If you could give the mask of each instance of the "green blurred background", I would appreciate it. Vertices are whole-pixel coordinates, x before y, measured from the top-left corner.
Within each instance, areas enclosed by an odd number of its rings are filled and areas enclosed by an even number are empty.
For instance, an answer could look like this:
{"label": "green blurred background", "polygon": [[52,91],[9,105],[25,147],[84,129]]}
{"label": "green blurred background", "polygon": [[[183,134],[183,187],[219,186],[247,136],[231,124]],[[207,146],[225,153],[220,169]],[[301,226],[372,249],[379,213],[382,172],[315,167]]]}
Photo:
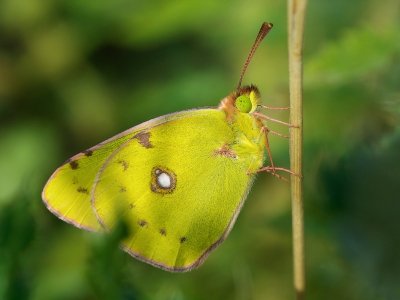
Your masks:
{"label": "green blurred background", "polygon": [[[206,261],[199,269],[183,274],[171,274],[140,262],[118,249],[115,236],[104,237],[82,231],[57,219],[43,205],[40,193],[51,173],[68,158],[130,127],[157,116],[190,108],[215,105],[236,87],[243,64],[262,22],[267,20],[275,25],[255,55],[244,79],[244,84],[257,83],[266,106],[288,106],[287,14],[285,1],[182,1],[6,0],[1,0],[0,8],[0,299],[293,299],[290,185],[267,174],[260,175],[229,237]],[[400,2],[396,0],[310,1],[307,13],[304,58],[304,163],[306,258],[308,299],[400,299]],[[277,165],[288,168],[288,140],[271,136],[271,147]],[[272,117],[288,121],[288,112],[271,112]],[[285,126],[269,124],[272,130],[287,133]]]}

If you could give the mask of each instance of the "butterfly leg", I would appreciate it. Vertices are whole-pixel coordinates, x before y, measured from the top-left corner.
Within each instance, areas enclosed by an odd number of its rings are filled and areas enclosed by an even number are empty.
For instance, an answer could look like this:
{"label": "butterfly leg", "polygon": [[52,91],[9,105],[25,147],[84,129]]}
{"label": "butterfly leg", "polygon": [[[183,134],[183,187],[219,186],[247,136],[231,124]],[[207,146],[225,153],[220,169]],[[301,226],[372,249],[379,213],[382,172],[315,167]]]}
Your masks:
{"label": "butterfly leg", "polygon": [[267,129],[269,133],[276,135],[283,138],[289,138],[289,136],[281,134],[277,132],[273,131],[269,129]]}
{"label": "butterfly leg", "polygon": [[268,133],[272,131],[267,128],[268,127],[263,126],[262,128],[262,132],[265,136],[265,142],[268,153],[269,158],[271,166],[264,167],[256,171],[257,172],[265,171],[278,178],[288,182],[289,181],[285,178],[276,173],[276,170],[282,170],[282,168],[276,168],[273,161],[272,154],[270,149],[268,137]]}
{"label": "butterfly leg", "polygon": [[267,116],[259,113],[257,112],[255,112],[252,114],[263,119],[265,119],[271,121],[288,126],[288,127],[299,128],[299,127],[300,126],[291,124],[272,118]]}
{"label": "butterfly leg", "polygon": [[[270,163],[271,166],[268,167],[268,170],[264,170],[275,176],[280,177],[280,176],[276,174],[274,170],[275,170],[274,164],[271,151],[270,148],[268,138],[268,134],[270,131],[267,127],[263,126],[262,126],[259,137],[260,139],[264,134],[265,140],[265,146],[267,150]],[[247,171],[247,174],[255,173],[261,171],[259,170],[258,170],[254,172]]]}
{"label": "butterfly leg", "polygon": [[275,175],[274,167],[273,158],[272,160],[272,155],[269,144],[268,138],[268,134],[270,131],[267,127],[263,126],[261,130],[265,137],[265,143],[269,158],[271,166],[272,173],[271,174]]}
{"label": "butterfly leg", "polygon": [[[253,113],[253,114],[264,119],[279,123],[290,127],[299,128],[299,126],[298,125],[294,125],[266,116],[256,112]],[[284,108],[277,107],[271,107],[260,104],[258,104],[258,106],[268,110],[288,110],[291,108],[289,107],[282,107]],[[288,136],[275,132],[271,130],[267,129],[269,132],[278,136],[285,138],[289,138]]]}
{"label": "butterfly leg", "polygon": [[282,107],[284,108],[278,107],[271,107],[260,104],[258,104],[258,106],[268,110],[288,110],[291,108],[289,107]]}
{"label": "butterfly leg", "polygon": [[[272,154],[269,146],[268,135],[269,132],[273,133],[272,131],[267,128],[267,127],[263,126],[261,130],[260,134],[264,134],[265,138],[265,143],[271,165],[269,166],[263,167],[253,172],[247,172],[247,174],[262,172],[264,171],[269,173],[274,176],[287,182],[289,181],[289,180],[282,176],[281,176],[275,172],[277,171],[283,171],[296,176],[301,177],[303,177],[302,176],[292,171],[285,168],[277,167],[274,166],[274,163],[272,158]],[[282,136],[279,133],[278,136]]]}

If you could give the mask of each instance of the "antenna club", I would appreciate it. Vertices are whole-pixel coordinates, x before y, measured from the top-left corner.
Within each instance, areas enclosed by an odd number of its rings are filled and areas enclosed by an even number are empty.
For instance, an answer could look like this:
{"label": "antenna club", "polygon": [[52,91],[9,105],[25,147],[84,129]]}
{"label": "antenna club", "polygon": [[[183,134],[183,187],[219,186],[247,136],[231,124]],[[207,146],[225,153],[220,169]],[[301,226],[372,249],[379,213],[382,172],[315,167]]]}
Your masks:
{"label": "antenna club", "polygon": [[247,59],[242,70],[238,85],[238,91],[241,87],[241,84],[245,73],[249,63],[251,60],[254,54],[261,42],[271,29],[273,27],[273,23],[264,22],[261,27],[259,32],[253,45],[251,49]]}

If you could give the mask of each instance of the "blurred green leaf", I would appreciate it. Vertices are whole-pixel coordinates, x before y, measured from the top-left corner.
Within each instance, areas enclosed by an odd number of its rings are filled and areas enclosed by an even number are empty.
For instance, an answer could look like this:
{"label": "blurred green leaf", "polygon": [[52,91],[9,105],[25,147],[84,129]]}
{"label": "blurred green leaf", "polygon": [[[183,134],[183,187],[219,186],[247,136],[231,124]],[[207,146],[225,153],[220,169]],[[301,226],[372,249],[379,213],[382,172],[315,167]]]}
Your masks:
{"label": "blurred green leaf", "polygon": [[347,29],[337,41],[332,41],[323,46],[319,52],[307,61],[305,68],[306,72],[306,85],[327,83],[336,85],[350,82],[356,80],[365,79],[375,74],[383,71],[390,63],[396,53],[400,54],[400,44],[396,42],[397,32],[397,28],[387,28],[383,29],[368,23],[364,26],[356,28]]}
{"label": "blurred green leaf", "polygon": [[58,150],[58,145],[53,143],[55,139],[52,130],[32,121],[29,125],[25,122],[20,122],[15,126],[6,129],[0,133],[0,143],[3,147],[0,147],[0,176],[2,179],[0,182],[0,205],[6,202],[9,202],[16,197],[27,191],[38,191],[37,186],[43,183],[43,170],[47,170],[43,166],[50,162],[54,163]]}

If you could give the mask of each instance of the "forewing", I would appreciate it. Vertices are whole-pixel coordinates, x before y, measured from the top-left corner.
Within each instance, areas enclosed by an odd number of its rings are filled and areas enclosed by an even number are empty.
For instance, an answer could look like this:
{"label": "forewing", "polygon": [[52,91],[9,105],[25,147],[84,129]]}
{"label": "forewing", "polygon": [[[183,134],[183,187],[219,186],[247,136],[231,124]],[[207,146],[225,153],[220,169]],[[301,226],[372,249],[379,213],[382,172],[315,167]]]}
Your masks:
{"label": "forewing", "polygon": [[48,181],[42,193],[43,200],[48,209],[59,218],[77,227],[88,230],[95,231],[103,231],[102,227],[95,216],[91,207],[90,197],[95,179],[103,165],[112,154],[124,143],[141,132],[154,126],[190,115],[197,110],[188,110],[160,117],[141,124],[123,132],[83,152],[76,155],[68,160],[60,167],[55,171]]}

